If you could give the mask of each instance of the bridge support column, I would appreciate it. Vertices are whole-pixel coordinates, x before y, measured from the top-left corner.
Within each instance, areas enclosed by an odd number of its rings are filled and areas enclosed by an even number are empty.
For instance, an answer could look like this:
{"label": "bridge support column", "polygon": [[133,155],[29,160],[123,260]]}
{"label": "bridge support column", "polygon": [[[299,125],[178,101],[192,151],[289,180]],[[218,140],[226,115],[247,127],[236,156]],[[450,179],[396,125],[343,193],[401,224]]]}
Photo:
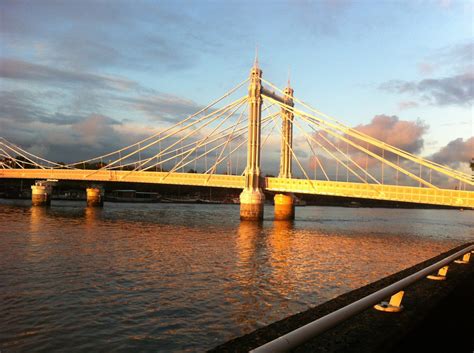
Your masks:
{"label": "bridge support column", "polygon": [[36,184],[31,186],[32,192],[32,205],[35,206],[49,206],[51,203],[52,185],[51,185],[46,182],[42,181],[38,181],[35,183]]}
{"label": "bridge support column", "polygon": [[97,187],[89,187],[91,188],[86,188],[87,202],[87,206],[90,207],[102,207],[103,205],[103,191],[101,188]]}
{"label": "bridge support column", "polygon": [[[280,167],[279,178],[292,178],[292,156],[293,126],[293,113],[286,110],[283,107],[281,111],[282,123],[281,150]],[[275,220],[293,220],[295,217],[295,199],[292,193],[276,194],[274,198],[274,216]],[[293,97],[293,89],[289,87],[289,82],[287,87],[284,91],[285,94],[284,99],[286,105],[293,107],[294,105],[292,97]]]}
{"label": "bridge support column", "polygon": [[274,198],[274,220],[294,220],[295,216],[295,207],[294,196],[291,192],[287,194],[276,194]]}
{"label": "bridge support column", "polygon": [[261,92],[262,88],[261,81],[262,71],[258,68],[257,61],[250,72],[249,99],[249,125],[247,155],[247,165],[245,171],[245,187],[240,196],[240,219],[249,221],[258,221],[263,219],[265,197],[260,184],[260,161],[261,127],[261,107],[262,103]]}
{"label": "bridge support column", "polygon": [[240,219],[248,221],[258,221],[263,219],[264,211],[264,204],[265,198],[264,194],[261,189],[257,189],[253,190],[249,189],[244,189],[240,196]]}

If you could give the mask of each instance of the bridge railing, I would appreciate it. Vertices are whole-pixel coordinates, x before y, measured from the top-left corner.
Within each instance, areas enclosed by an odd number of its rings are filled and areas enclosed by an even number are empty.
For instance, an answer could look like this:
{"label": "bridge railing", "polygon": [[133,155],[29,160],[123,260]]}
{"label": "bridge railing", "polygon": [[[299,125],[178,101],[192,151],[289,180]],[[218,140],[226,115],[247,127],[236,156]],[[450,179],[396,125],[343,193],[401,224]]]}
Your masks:
{"label": "bridge railing", "polygon": [[396,293],[443,267],[449,264],[455,260],[468,254],[474,250],[474,245],[469,245],[461,250],[407,277],[361,299],[301,327],[261,346],[250,351],[250,353],[277,353],[288,352],[327,330],[350,318]]}
{"label": "bridge railing", "polygon": [[423,188],[410,186],[406,186],[375,184],[369,184],[349,182],[327,181],[318,180],[298,179],[272,178],[265,178],[265,189],[271,191],[326,195],[359,198],[418,203],[459,207],[474,208],[474,194],[472,191],[442,189]]}

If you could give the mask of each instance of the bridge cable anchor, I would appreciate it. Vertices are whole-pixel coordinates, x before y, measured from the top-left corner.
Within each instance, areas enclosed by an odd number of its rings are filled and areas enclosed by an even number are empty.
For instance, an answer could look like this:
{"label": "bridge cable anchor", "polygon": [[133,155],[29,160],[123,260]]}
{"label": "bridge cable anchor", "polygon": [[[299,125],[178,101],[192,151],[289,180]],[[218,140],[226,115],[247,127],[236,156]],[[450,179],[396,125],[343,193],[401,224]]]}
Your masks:
{"label": "bridge cable anchor", "polygon": [[399,312],[403,310],[403,306],[401,304],[404,295],[404,291],[400,291],[393,295],[392,295],[389,302],[381,302],[381,303],[374,306],[375,309],[379,311],[388,312]]}
{"label": "bridge cable anchor", "polygon": [[468,252],[470,253],[466,253],[462,258],[462,259],[455,260],[454,262],[458,264],[468,264],[470,260],[470,254],[472,253]]}
{"label": "bridge cable anchor", "polygon": [[449,266],[445,266],[441,268],[440,268],[437,274],[435,275],[428,275],[427,278],[432,280],[436,280],[440,281],[441,280],[445,280],[447,275],[447,273]]}

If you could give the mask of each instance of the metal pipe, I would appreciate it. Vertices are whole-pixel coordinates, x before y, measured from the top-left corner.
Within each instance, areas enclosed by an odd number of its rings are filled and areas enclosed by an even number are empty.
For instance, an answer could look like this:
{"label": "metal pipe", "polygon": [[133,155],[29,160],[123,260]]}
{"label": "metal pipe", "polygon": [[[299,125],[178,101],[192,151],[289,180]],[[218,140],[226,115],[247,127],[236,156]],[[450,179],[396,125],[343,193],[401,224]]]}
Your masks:
{"label": "metal pipe", "polygon": [[364,310],[410,285],[429,274],[448,264],[468,252],[474,250],[474,245],[471,245],[430,266],[363,298],[301,327],[250,351],[250,353],[273,353],[286,352],[297,347],[310,339],[342,322]]}

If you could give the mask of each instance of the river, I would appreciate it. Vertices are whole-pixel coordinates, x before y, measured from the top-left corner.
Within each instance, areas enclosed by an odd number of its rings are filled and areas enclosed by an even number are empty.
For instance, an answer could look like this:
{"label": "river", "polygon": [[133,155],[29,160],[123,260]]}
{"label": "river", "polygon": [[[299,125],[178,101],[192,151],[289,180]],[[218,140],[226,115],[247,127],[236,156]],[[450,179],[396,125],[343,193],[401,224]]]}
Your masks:
{"label": "river", "polygon": [[321,207],[297,207],[295,223],[273,222],[272,206],[265,207],[265,221],[260,224],[239,222],[239,205],[139,204],[122,204],[106,203],[103,209],[87,209],[84,202],[54,201],[51,208],[30,207],[30,202],[0,200],[0,352],[91,352],[200,352],[277,320],[322,303],[336,296],[411,266],[465,242],[474,240],[474,211]]}

